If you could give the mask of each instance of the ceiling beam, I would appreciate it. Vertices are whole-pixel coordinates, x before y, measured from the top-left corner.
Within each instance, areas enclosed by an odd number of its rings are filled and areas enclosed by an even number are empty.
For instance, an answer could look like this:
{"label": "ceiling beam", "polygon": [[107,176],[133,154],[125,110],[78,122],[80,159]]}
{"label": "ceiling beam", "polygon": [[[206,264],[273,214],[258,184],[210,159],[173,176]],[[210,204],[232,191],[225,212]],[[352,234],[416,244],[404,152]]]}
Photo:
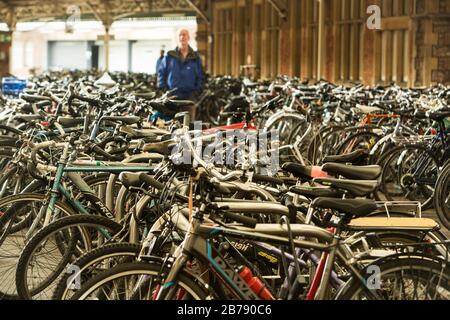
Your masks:
{"label": "ceiling beam", "polygon": [[274,8],[278,13],[283,20],[285,20],[287,19],[287,15],[285,7],[286,8],[287,8],[287,4],[285,0],[283,0],[283,4],[284,8],[279,4],[278,0],[267,0]]}
{"label": "ceiling beam", "polygon": [[9,6],[7,10],[6,18],[5,21],[7,25],[9,30],[12,32],[14,32],[16,28],[17,22],[17,16],[15,8],[13,6]]}
{"label": "ceiling beam", "polygon": [[193,9],[209,26],[210,24],[210,20],[206,13],[197,5],[191,0],[185,0]]}
{"label": "ceiling beam", "polygon": [[91,3],[90,1],[86,1],[86,4],[92,12],[97,19],[101,22],[103,22],[103,18],[102,16],[97,10]]}
{"label": "ceiling beam", "polygon": [[[6,18],[6,11],[13,3],[16,10],[15,12],[17,21],[27,21],[34,20],[38,17],[55,17],[63,19],[66,14],[66,7],[72,4],[80,6],[83,10],[83,15],[92,14],[100,21],[107,24],[121,18],[132,16],[133,14],[159,12],[173,12],[177,11],[184,12],[194,12],[208,24],[210,20],[208,13],[203,10],[199,0],[108,0],[89,0],[85,1],[79,0],[14,0],[10,1],[6,0],[0,0],[1,21],[5,22]],[[111,13],[108,21],[108,10]],[[109,9],[105,8],[109,5]]]}

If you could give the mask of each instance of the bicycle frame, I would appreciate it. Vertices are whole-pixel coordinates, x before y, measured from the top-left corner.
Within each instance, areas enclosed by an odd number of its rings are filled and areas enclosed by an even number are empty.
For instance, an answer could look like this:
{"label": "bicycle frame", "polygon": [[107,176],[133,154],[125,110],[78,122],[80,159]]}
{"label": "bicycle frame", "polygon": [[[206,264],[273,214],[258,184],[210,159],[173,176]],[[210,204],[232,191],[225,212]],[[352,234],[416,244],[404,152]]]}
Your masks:
{"label": "bicycle frame", "polygon": [[147,166],[125,165],[117,162],[117,166],[109,166],[104,163],[97,161],[80,162],[86,164],[91,164],[91,166],[67,166],[65,161],[61,161],[56,168],[51,166],[42,166],[38,165],[37,167],[48,171],[55,171],[55,178],[53,182],[48,201],[48,205],[43,207],[27,233],[27,238],[33,234],[41,218],[45,215],[44,223],[44,227],[48,225],[54,215],[56,201],[58,200],[60,194],[67,200],[72,207],[82,214],[90,214],[88,210],[65,189],[62,183],[62,179],[65,173],[69,179],[78,189],[92,204],[97,212],[113,220],[114,216],[104,203],[99,199],[95,193],[83,179],[80,173],[94,173],[109,172],[113,173],[128,172],[153,172],[154,168]]}
{"label": "bicycle frame", "polygon": [[[187,234],[182,244],[178,247],[173,256],[174,260],[169,273],[157,296],[158,300],[172,299],[175,293],[175,285],[177,276],[192,255],[207,263],[210,271],[218,277],[237,299],[258,299],[255,294],[240,277],[233,267],[228,264],[218,251],[211,244],[211,240],[220,236],[233,239],[267,242],[276,245],[291,245],[287,232],[281,236],[278,236],[256,232],[250,230],[246,231],[202,224],[202,218],[199,211],[194,215]],[[347,261],[351,254],[345,247],[341,245],[340,238],[327,231],[317,227],[305,225],[298,225],[296,236],[318,239],[319,243],[305,240],[293,240],[295,247],[313,249],[326,253],[326,258],[323,263],[323,268],[320,268],[321,280],[314,292],[314,299],[325,299],[334,263],[336,256],[340,258],[354,275],[364,283],[363,278],[357,269]],[[364,284],[365,288],[370,292],[369,288]]]}

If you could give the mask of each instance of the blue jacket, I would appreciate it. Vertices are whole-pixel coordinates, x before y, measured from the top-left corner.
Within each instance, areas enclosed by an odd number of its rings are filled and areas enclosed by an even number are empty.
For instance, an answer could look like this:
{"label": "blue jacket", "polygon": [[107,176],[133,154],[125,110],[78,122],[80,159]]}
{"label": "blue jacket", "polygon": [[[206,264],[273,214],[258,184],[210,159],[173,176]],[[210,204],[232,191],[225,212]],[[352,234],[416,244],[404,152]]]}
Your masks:
{"label": "blue jacket", "polygon": [[161,58],[158,58],[156,65],[156,74],[160,73],[159,72],[159,70],[161,66],[162,62],[164,59],[164,57],[159,57]]}
{"label": "blue jacket", "polygon": [[201,60],[200,56],[189,47],[189,53],[184,61],[178,47],[176,50],[170,51],[167,54],[164,58],[158,71],[159,77],[159,88],[168,90],[177,89],[175,93],[178,99],[188,99],[195,93],[200,93],[203,89],[204,78]]}

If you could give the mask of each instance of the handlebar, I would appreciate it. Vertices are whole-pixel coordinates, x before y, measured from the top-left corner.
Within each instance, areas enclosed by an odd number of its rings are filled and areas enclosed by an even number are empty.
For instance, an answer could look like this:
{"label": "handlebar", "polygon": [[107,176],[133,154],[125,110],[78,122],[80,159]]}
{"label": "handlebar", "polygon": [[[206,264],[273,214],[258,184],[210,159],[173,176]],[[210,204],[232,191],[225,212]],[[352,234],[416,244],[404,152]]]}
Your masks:
{"label": "handlebar", "polygon": [[188,146],[193,157],[195,161],[207,171],[207,172],[220,181],[224,182],[232,179],[235,178],[242,176],[242,172],[240,171],[233,171],[227,174],[228,175],[223,175],[218,171],[215,168],[213,164],[207,164],[197,153],[192,143],[190,135],[187,127],[184,127],[184,133],[183,137],[185,141],[187,146]]}

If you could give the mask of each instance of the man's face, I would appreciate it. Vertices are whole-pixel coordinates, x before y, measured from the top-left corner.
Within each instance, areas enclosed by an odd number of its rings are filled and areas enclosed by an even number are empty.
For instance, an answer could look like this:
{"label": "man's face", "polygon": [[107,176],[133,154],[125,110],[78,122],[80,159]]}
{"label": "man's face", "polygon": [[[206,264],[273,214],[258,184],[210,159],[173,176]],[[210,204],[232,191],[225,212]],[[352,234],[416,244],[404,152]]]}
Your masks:
{"label": "man's face", "polygon": [[183,29],[184,30],[180,30],[179,35],[179,45],[180,47],[184,47],[188,46],[190,40],[190,36],[188,31]]}

